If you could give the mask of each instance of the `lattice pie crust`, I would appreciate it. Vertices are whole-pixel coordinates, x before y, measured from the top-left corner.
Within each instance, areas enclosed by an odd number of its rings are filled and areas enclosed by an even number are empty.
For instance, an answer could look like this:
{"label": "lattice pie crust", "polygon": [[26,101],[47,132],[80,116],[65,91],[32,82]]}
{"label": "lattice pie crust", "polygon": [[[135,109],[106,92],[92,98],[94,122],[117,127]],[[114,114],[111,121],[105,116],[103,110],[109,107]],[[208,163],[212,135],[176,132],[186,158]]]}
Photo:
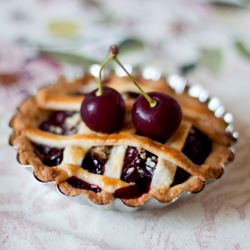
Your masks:
{"label": "lattice pie crust", "polygon": [[[113,74],[106,80],[106,84],[122,93],[126,104],[126,119],[123,129],[117,133],[109,134],[102,134],[91,131],[81,120],[78,112],[66,120],[67,124],[77,127],[77,133],[73,135],[57,135],[59,128],[55,128],[55,133],[46,132],[39,129],[39,124],[46,119],[52,110],[79,111],[83,96],[73,94],[79,92],[88,92],[97,86],[93,76],[87,75],[72,82],[60,77],[57,83],[47,86],[39,90],[36,96],[27,98],[18,108],[18,112],[12,119],[10,124],[13,130],[10,140],[11,144],[17,147],[19,161],[23,164],[32,165],[34,174],[40,181],[46,182],[53,181],[64,194],[72,196],[85,195],[93,202],[99,204],[107,204],[113,200],[115,190],[132,185],[120,179],[125,153],[128,146],[149,151],[158,157],[157,165],[148,158],[149,163],[155,168],[150,191],[135,199],[123,199],[124,204],[131,206],[140,206],[153,197],[161,202],[168,202],[176,198],[183,192],[199,192],[203,187],[207,179],[219,178],[223,172],[224,164],[233,159],[233,153],[229,147],[232,142],[232,135],[226,132],[226,123],[220,118],[216,118],[206,105],[191,97],[185,91],[181,94],[176,94],[163,79],[153,81],[140,78],[139,80],[146,91],[160,91],[165,92],[177,99],[183,110],[183,121],[175,134],[164,145],[143,136],[136,135],[130,116],[134,99],[129,97],[128,93],[138,93],[137,89],[132,85],[126,77],[119,77]],[[209,137],[212,142],[212,149],[204,164],[199,166],[195,164],[185,155],[181,152],[188,134],[193,125]],[[87,151],[97,145],[97,150],[104,146],[111,146],[109,157],[105,165],[105,171],[103,175],[91,173],[80,167],[82,161]],[[44,165],[34,152],[32,143],[40,144],[64,149],[62,162],[58,166],[50,167]],[[73,176],[101,188],[101,192],[96,193],[92,191],[75,188],[65,181]],[[177,165],[192,176],[180,184],[172,186]]]}

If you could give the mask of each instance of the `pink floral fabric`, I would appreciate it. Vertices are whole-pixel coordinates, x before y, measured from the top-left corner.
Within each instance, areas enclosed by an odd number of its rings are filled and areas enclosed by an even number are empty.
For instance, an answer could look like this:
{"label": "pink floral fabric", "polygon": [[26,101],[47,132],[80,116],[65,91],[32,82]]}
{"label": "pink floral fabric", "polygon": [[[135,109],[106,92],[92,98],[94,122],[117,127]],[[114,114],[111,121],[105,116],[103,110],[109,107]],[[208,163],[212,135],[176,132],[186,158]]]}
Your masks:
{"label": "pink floral fabric", "polygon": [[[213,8],[202,1],[146,1],[109,1],[105,4],[100,1],[38,1],[24,0],[21,8],[17,1],[1,1],[0,6],[0,32],[5,35],[0,38],[0,217],[0,250],[19,249],[31,250],[44,249],[88,249],[92,250],[125,249],[140,249],[175,250],[180,249],[205,250],[209,249],[240,250],[250,250],[250,167],[249,144],[250,138],[248,109],[250,105],[250,76],[249,72],[250,62],[247,58],[241,57],[233,47],[233,39],[240,38],[249,41],[250,10],[226,12]],[[190,82],[201,84],[210,92],[220,98],[227,109],[234,114],[236,128],[241,136],[235,148],[236,152],[235,161],[227,167],[221,179],[209,185],[200,193],[178,201],[167,207],[157,210],[128,213],[105,211],[95,208],[78,204],[74,200],[60,194],[45,184],[37,182],[27,168],[18,164],[16,160],[16,151],[8,145],[8,137],[11,131],[8,127],[9,118],[14,114],[16,105],[25,97],[34,93],[38,87],[52,82],[62,73],[75,72],[75,67],[63,63],[47,56],[40,56],[36,42],[50,50],[56,43],[60,49],[76,47],[79,54],[85,51],[100,58],[99,52],[117,38],[121,38],[124,34],[137,35],[150,46],[144,51],[146,55],[136,56],[135,61],[140,60],[145,64],[152,64],[168,72],[176,72],[183,63],[193,62],[203,47],[220,48],[224,56],[224,62],[220,73],[212,72],[202,64],[187,76]],[[67,20],[86,28],[73,40],[62,41],[57,37],[50,37],[44,28],[51,20],[64,18],[68,12]],[[93,42],[80,46],[76,41],[86,40]],[[62,6],[64,15],[60,15],[59,7]],[[6,75],[15,77],[6,81]],[[20,25],[18,30],[15,24],[18,20]],[[131,54],[126,60],[133,61]],[[82,17],[80,13],[88,13]],[[34,24],[30,28],[29,21]],[[36,17],[33,13],[40,13]],[[119,14],[122,8],[123,15]]]}

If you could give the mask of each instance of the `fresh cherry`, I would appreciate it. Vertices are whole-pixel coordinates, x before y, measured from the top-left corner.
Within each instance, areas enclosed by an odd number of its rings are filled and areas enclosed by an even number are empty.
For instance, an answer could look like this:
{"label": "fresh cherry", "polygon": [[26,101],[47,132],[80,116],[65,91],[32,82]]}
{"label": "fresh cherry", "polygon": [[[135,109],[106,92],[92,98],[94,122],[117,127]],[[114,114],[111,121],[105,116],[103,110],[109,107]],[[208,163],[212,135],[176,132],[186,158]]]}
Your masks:
{"label": "fresh cherry", "polygon": [[117,131],[122,127],[124,119],[125,113],[125,104],[119,92],[109,87],[103,87],[103,91],[101,95],[96,94],[97,90],[95,90],[86,95],[81,107],[80,113],[83,120],[88,127],[93,130],[99,132],[107,133],[111,133]]}
{"label": "fresh cherry", "polygon": [[182,117],[182,113],[181,109],[179,105],[175,99],[166,94],[157,92],[147,93],[143,90],[138,82],[134,78],[126,69],[120,61],[117,56],[119,51],[117,46],[113,45],[111,48],[111,54],[114,61],[125,71],[127,75],[134,84],[139,90],[142,95],[136,101],[133,107],[132,112],[132,117],[133,121],[138,133],[145,136],[157,141],[164,142],[176,131],[180,124]]}
{"label": "fresh cherry", "polygon": [[125,104],[121,94],[114,89],[107,87],[102,87],[102,71],[107,63],[111,61],[116,53],[118,52],[116,47],[111,46],[109,56],[105,59],[100,68],[99,75],[99,87],[95,90],[86,95],[82,103],[80,112],[82,119],[89,128],[95,131],[105,133],[112,133],[117,131],[121,129],[122,127],[125,116]]}
{"label": "fresh cherry", "polygon": [[149,102],[143,97],[145,96],[140,96],[136,101],[133,107],[132,112],[132,117],[133,121],[138,133],[145,136],[157,141],[164,142],[176,131],[180,124],[182,117],[182,112],[180,107],[178,103],[175,99],[168,95],[164,93],[152,92],[147,94],[158,103],[151,107]]}

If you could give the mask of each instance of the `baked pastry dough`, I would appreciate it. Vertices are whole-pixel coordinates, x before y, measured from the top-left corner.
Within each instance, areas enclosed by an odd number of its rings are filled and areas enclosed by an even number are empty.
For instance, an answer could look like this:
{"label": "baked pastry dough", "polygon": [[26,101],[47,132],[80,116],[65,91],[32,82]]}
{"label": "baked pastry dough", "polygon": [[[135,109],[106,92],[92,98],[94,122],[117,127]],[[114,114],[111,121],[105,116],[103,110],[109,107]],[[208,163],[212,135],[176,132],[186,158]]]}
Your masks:
{"label": "baked pastry dough", "polygon": [[[219,178],[223,174],[224,165],[233,159],[233,154],[230,146],[234,140],[232,132],[227,131],[228,124],[221,118],[216,117],[213,112],[209,110],[208,105],[191,96],[185,91],[177,94],[165,79],[149,80],[137,76],[145,91],[157,91],[164,92],[174,97],[179,103],[183,112],[183,119],[178,129],[172,137],[163,144],[143,136],[137,135],[131,120],[131,109],[136,97],[139,93],[134,85],[129,84],[129,79],[125,77],[120,77],[113,73],[105,80],[105,84],[119,91],[125,100],[126,108],[126,118],[122,130],[116,133],[110,134],[97,133],[89,129],[80,118],[79,109],[85,94],[96,88],[95,78],[89,74],[71,82],[62,77],[55,83],[47,86],[39,90],[36,96],[30,97],[23,101],[18,108],[17,114],[12,118],[10,124],[13,129],[10,139],[10,143],[18,148],[18,158],[21,164],[32,165],[35,177],[42,182],[54,182],[62,193],[72,196],[85,195],[93,202],[97,204],[109,204],[115,199],[121,199],[123,203],[129,206],[140,206],[153,197],[161,202],[169,202],[175,199],[183,192],[195,193],[201,191],[207,180]],[[135,170],[143,179],[146,172],[147,181],[143,188],[139,187],[140,184],[129,181],[125,176]],[[50,124],[54,116],[61,117],[61,124]],[[193,151],[191,147],[195,147],[197,160],[189,158]],[[197,135],[201,141],[196,145]],[[138,163],[132,158],[134,154]],[[128,156],[131,161],[128,166]],[[47,155],[50,161],[46,160]]]}

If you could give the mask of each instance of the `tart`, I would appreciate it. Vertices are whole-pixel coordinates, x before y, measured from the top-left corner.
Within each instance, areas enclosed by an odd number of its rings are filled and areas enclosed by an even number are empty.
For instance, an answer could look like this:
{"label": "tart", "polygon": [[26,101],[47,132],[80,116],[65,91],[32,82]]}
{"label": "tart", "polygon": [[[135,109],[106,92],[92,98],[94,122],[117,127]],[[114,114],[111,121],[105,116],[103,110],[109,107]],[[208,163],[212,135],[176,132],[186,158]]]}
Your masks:
{"label": "tart", "polygon": [[11,145],[17,147],[19,162],[24,165],[31,165],[36,179],[42,182],[53,182],[64,195],[71,196],[86,197],[92,202],[99,205],[110,204],[117,199],[127,206],[138,207],[153,199],[163,203],[167,203],[173,201],[183,193],[196,193],[201,191],[208,180],[217,179],[221,177],[226,163],[233,160],[234,156],[231,146],[235,142],[236,136],[223,117],[228,114],[223,111],[217,116],[211,109],[211,99],[207,97],[197,95],[200,99],[191,95],[191,88],[185,84],[180,92],[178,79],[183,79],[179,77],[151,79],[137,72],[136,77],[145,91],[156,91],[165,93],[177,100],[181,107],[183,116],[179,127],[171,137],[163,142],[156,141],[145,136],[138,134],[131,119],[132,106],[140,94],[135,86],[129,83],[129,77],[121,76],[112,71],[105,78],[104,85],[113,88],[121,94],[125,104],[125,119],[120,130],[109,134],[93,131],[82,121],[80,114],[81,103],[88,93],[96,88],[96,78],[89,72],[74,81],[70,81],[62,77],[56,82],[40,89],[35,96],[29,97],[21,103],[10,123],[13,130],[10,140]]}

